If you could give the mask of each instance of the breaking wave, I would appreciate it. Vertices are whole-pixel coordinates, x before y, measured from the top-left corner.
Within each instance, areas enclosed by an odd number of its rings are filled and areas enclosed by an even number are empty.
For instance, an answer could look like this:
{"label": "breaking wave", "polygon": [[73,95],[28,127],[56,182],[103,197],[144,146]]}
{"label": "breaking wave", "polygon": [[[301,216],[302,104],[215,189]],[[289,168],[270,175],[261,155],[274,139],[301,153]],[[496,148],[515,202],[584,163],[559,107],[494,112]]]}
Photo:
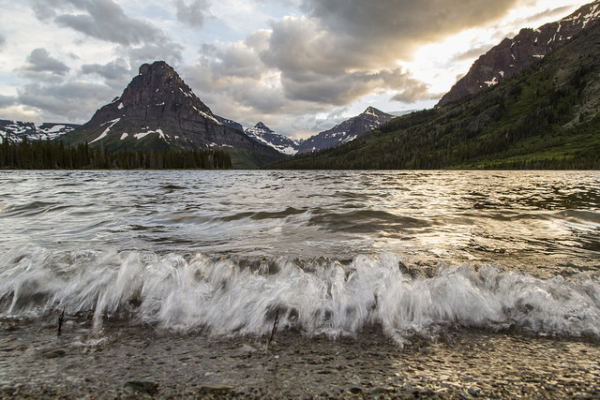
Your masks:
{"label": "breaking wave", "polygon": [[537,335],[600,338],[600,283],[596,273],[582,273],[566,278],[560,276],[544,279],[513,271],[504,271],[491,265],[475,268],[468,265],[457,267],[440,266],[428,269],[407,267],[407,262],[397,255],[358,256],[351,260],[319,259],[244,259],[232,257],[215,258],[202,254],[161,254],[137,251],[56,251],[35,247],[11,250],[0,257],[0,318],[40,318],[64,310],[67,315],[89,312],[93,317],[95,331],[100,331],[105,318],[122,318],[134,324],[143,323],[178,332],[205,331],[214,336],[265,335],[270,333],[277,318],[279,329],[296,329],[307,335],[355,336],[368,325],[379,325],[386,335],[401,344],[414,335],[434,338],[452,327],[467,327],[494,330],[514,329]]}

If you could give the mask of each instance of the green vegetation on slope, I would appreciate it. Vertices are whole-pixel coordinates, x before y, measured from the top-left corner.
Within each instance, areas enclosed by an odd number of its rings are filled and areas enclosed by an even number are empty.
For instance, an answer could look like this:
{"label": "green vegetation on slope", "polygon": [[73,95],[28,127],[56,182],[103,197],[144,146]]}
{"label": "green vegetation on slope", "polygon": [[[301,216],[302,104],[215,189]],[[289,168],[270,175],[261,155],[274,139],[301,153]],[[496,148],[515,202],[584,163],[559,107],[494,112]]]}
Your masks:
{"label": "green vegetation on slope", "polygon": [[581,33],[569,43],[530,68],[522,74],[481,93],[438,108],[414,113],[396,119],[374,131],[348,144],[316,153],[297,156],[269,166],[273,168],[308,169],[438,169],[442,168],[485,169],[600,169],[600,163],[600,41],[600,24]]}

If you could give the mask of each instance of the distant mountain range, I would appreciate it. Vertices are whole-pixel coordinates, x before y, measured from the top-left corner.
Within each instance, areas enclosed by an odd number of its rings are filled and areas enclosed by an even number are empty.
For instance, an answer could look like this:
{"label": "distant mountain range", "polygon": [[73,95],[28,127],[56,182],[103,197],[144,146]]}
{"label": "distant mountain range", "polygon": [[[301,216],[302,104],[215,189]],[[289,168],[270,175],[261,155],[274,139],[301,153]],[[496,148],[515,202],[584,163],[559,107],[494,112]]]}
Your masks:
{"label": "distant mountain range", "polygon": [[343,122],[328,130],[324,131],[305,140],[294,140],[275,132],[260,122],[253,128],[246,129],[245,132],[248,136],[256,140],[272,147],[282,153],[288,155],[292,155],[313,152],[341,145],[349,142],[388,122],[396,116],[388,114],[369,106],[362,114],[351,118]]}
{"label": "distant mountain range", "polygon": [[[112,150],[124,148],[133,149],[143,149],[148,143],[143,141],[132,143],[132,138],[139,140],[152,135],[157,136],[166,143],[158,145],[152,144],[153,148],[159,149],[169,145],[170,135],[166,135],[163,128],[150,129],[150,124],[143,117],[141,126],[128,130],[133,131],[137,129],[141,133],[133,134],[120,130],[118,124],[122,120],[114,114],[115,103],[121,98],[117,98],[113,102],[99,110],[91,121],[84,125],[44,124],[38,125],[31,123],[0,120],[0,137],[6,137],[10,140],[17,141],[27,138],[29,140],[52,140],[60,137],[68,143],[76,143],[86,140],[93,145],[102,140],[104,147]],[[365,112],[306,140],[296,140],[275,132],[260,122],[253,127],[245,130],[242,125],[234,121],[213,114],[214,118],[222,125],[244,133],[253,140],[271,148],[284,155],[290,156],[299,153],[312,152],[340,145],[353,140],[363,135],[396,117],[369,106]],[[236,147],[228,144],[217,145],[213,140],[210,144],[204,143],[204,147]],[[116,108],[120,114],[125,114],[120,107],[118,103]],[[85,136],[81,136],[81,131],[87,132]],[[74,131],[73,135],[63,136]],[[99,116],[106,113],[108,108],[108,115]],[[176,140],[182,137],[177,135]]]}
{"label": "distant mountain range", "polygon": [[25,122],[5,120],[0,120],[0,138],[3,140],[9,140],[13,142],[19,142],[25,138],[28,140],[53,140],[80,127],[80,125],[70,124],[47,123],[37,124],[29,122]]}
{"label": "distant mountain range", "polygon": [[48,139],[52,140],[60,137],[65,144],[89,143],[93,147],[101,146],[108,151],[131,150],[152,150],[222,148],[233,154],[234,167],[256,167],[276,160],[282,156],[315,151],[347,143],[395,117],[370,107],[363,113],[305,141],[292,139],[273,131],[260,121],[255,127],[244,130],[241,124],[214,114],[192,91],[167,63],[160,61],[140,66],[140,74],[132,80],[121,96],[97,110],[91,120],[84,125],[62,124],[42,124],[8,121],[0,121],[0,136],[12,141]]}
{"label": "distant mountain range", "polygon": [[308,153],[338,146],[351,141],[373,130],[395,118],[395,115],[388,114],[369,106],[363,113],[344,122],[326,131],[320,133],[306,140],[299,146],[298,153]]}

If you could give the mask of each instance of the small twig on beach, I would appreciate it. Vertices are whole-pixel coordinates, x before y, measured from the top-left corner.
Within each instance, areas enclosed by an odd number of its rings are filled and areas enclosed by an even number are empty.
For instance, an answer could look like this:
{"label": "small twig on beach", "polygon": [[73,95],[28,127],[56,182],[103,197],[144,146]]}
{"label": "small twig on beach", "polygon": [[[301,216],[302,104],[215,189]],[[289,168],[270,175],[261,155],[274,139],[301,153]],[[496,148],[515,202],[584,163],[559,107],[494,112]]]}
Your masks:
{"label": "small twig on beach", "polygon": [[278,304],[276,311],[274,323],[271,334],[268,341],[267,345],[267,349],[269,347],[273,339],[277,329],[278,323],[279,314],[280,308]]}
{"label": "small twig on beach", "polygon": [[58,319],[58,327],[57,336],[60,336],[61,334],[62,329],[62,325],[64,321],[64,319],[65,313],[64,308],[61,314]]}

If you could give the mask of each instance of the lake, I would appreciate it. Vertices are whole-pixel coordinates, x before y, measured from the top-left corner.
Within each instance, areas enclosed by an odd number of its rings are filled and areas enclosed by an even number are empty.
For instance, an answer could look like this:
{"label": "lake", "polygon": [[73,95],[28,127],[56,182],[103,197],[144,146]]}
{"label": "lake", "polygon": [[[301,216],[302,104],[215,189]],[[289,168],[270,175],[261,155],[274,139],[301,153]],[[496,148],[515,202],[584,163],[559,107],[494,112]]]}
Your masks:
{"label": "lake", "polygon": [[64,310],[68,316],[84,312],[94,314],[94,329],[99,332],[108,315],[181,333],[201,330],[215,336],[268,335],[276,319],[280,330],[297,329],[309,337],[322,334],[332,338],[355,335],[368,326],[380,326],[384,335],[401,345],[415,335],[429,338],[456,326],[496,331],[510,329],[546,336],[600,338],[600,172],[483,171],[1,171],[0,180],[0,318],[42,318]]}

